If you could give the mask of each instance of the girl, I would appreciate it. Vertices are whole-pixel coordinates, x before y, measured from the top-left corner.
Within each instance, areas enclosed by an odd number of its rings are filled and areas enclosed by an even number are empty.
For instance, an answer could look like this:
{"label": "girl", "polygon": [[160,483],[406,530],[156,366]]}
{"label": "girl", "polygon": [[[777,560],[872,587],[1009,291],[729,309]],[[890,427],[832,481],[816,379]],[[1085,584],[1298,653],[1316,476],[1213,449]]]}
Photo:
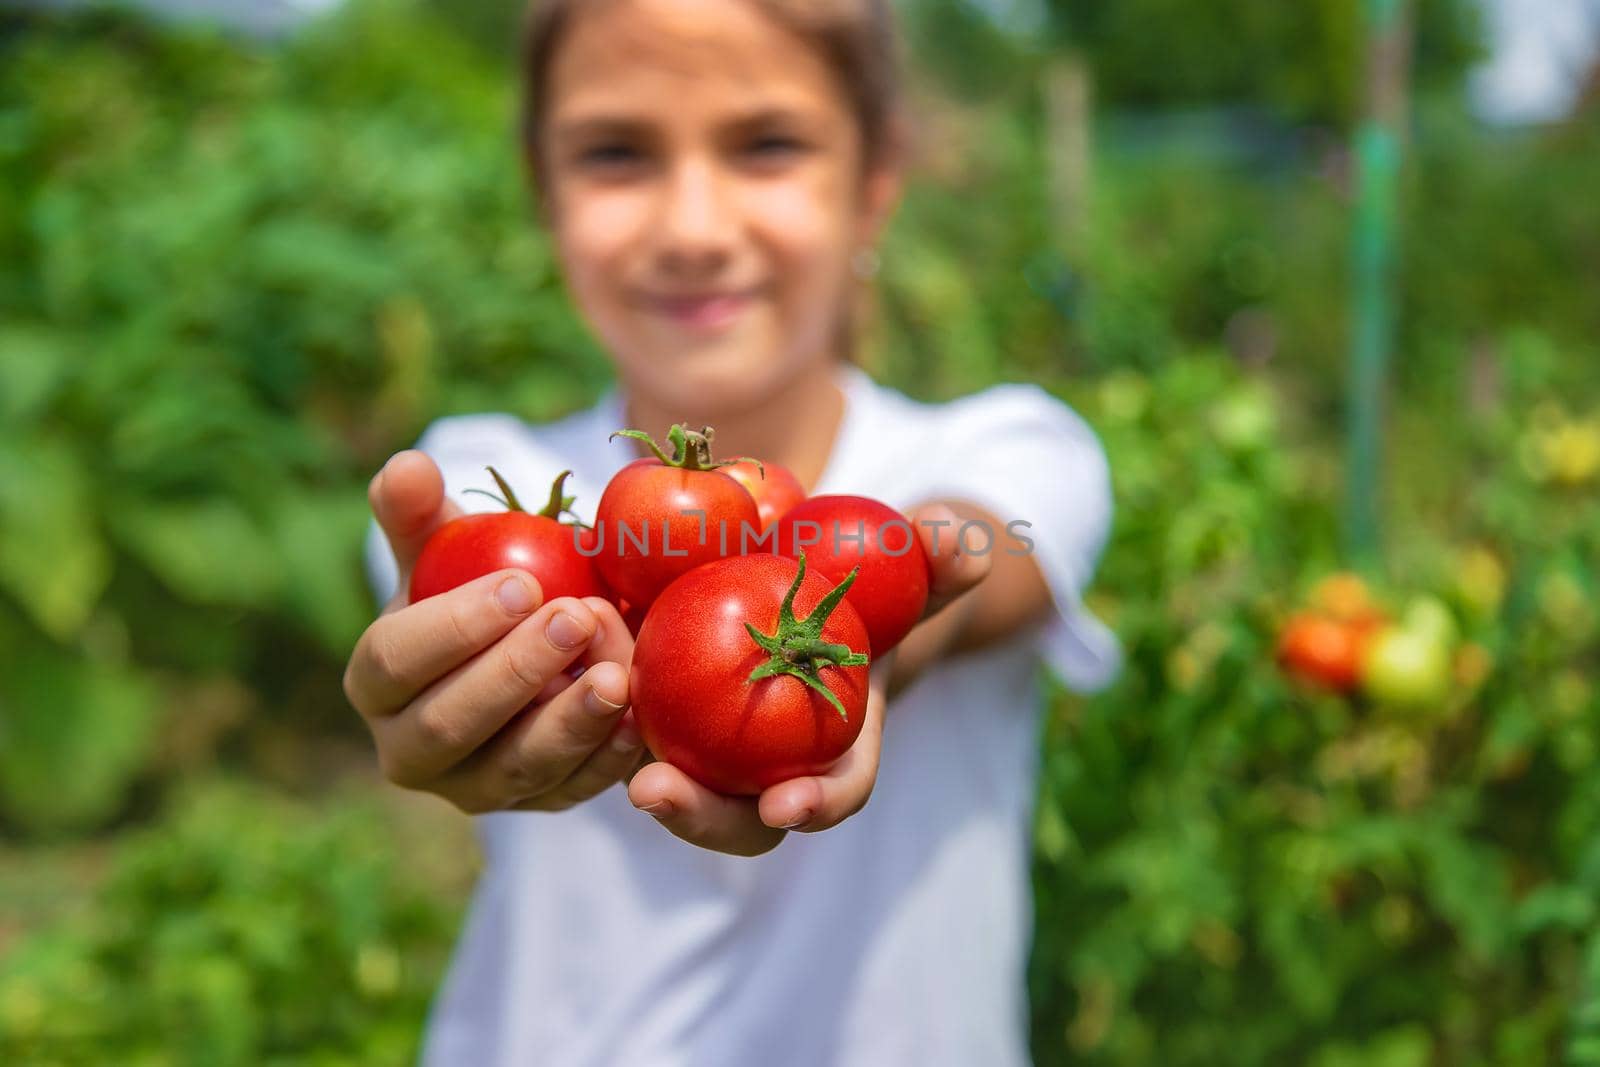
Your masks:
{"label": "girl", "polygon": [[[526,152],[572,297],[614,362],[617,382],[593,408],[544,427],[499,414],[442,419],[373,478],[370,565],[389,606],[352,651],[344,687],[373,732],[384,774],[398,785],[435,792],[477,817],[486,862],[455,957],[429,1021],[423,1060],[436,1065],[796,1065],[1009,1065],[1027,1061],[1024,971],[1031,921],[1029,851],[1041,656],[1077,687],[1101,685],[1115,669],[1116,646],[1080,604],[1109,525],[1108,471],[1094,435],[1065,407],[1034,386],[1002,385],[946,405],[922,405],[878,385],[850,362],[850,307],[900,189],[901,157],[887,0],[546,0],[530,17],[524,51]],[[515,485],[543,485],[564,468],[587,519],[610,475],[641,452],[612,430],[636,426],[660,436],[672,422],[715,425],[721,455],[755,455],[790,467],[809,491],[872,495],[910,514],[934,565],[930,614],[894,653],[875,662],[867,717],[858,742],[828,773],[774,785],[757,798],[719,797],[643,750],[627,708],[631,638],[614,609],[601,599],[543,601],[536,581],[510,570],[406,607],[408,569],[429,532],[461,511],[452,500],[493,462]]]}

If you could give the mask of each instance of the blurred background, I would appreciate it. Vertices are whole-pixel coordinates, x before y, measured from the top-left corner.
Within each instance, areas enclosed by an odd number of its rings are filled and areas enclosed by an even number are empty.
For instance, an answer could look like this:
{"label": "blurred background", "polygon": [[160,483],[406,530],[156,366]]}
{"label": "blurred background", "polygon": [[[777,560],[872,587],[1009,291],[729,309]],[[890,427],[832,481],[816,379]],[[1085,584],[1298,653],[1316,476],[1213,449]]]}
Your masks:
{"label": "blurred background", "polygon": [[[1574,0],[902,0],[918,143],[917,178],[886,247],[867,360],[878,377],[920,398],[949,398],[1000,380],[1035,380],[1071,402],[1103,435],[1116,480],[1118,523],[1090,602],[1127,644],[1126,675],[1094,698],[1051,690],[1036,824],[1033,1050],[1039,1064],[1405,1066],[1600,1064],[1600,614],[1600,3]],[[358,561],[368,476],[439,414],[499,409],[542,421],[591,402],[606,367],[564,303],[547,243],[534,226],[511,133],[514,0],[153,0],[144,8],[0,2],[0,1061],[18,1064],[394,1064],[410,1058],[478,862],[465,816],[380,783],[366,733],[339,688],[344,658],[372,612]],[[1377,618],[1408,639],[1354,692],[1290,634],[1315,619]]]}

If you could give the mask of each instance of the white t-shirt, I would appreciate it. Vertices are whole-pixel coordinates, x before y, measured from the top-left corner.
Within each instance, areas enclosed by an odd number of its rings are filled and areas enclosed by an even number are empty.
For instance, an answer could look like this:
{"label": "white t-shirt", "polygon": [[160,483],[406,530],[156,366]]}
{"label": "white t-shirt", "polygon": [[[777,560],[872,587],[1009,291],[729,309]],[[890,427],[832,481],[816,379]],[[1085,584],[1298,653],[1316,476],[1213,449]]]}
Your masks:
{"label": "white t-shirt", "polygon": [[[476,817],[486,861],[452,963],[430,1014],[422,1060],[430,1067],[1008,1067],[1028,1063],[1025,967],[1031,932],[1030,831],[1041,701],[1036,668],[1041,658],[1075,689],[1099,689],[1117,672],[1118,643],[1079,601],[1108,534],[1111,501],[1107,463],[1094,433],[1069,408],[1033,385],[1002,384],[947,404],[917,403],[846,364],[838,370],[848,406],[818,493],[866,494],[903,510],[933,497],[971,500],[1006,522],[1023,519],[1059,611],[1048,623],[1003,646],[951,659],[928,670],[888,707],[880,770],[870,802],[860,813],[827,832],[789,835],[775,850],[755,858],[726,856],[689,845],[631,806],[621,785],[562,813],[495,813]],[[461,490],[484,483],[487,462],[530,493],[569,467],[578,513],[588,520],[610,474],[635,457],[630,441],[606,441],[624,417],[614,388],[596,406],[555,423],[533,427],[509,415],[454,416],[433,424],[418,443],[443,469],[447,491],[466,507],[495,505]],[[375,526],[367,549],[374,585],[385,600],[396,584],[393,559]]]}

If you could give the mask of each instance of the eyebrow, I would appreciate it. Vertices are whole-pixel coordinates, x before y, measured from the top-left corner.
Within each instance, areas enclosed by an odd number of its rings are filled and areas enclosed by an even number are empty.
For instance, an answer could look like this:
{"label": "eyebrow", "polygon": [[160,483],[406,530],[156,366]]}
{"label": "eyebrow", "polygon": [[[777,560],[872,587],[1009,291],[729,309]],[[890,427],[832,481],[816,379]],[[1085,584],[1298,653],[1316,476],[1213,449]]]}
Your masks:
{"label": "eyebrow", "polygon": [[647,134],[652,124],[644,120],[617,116],[595,115],[551,122],[551,134],[554,140],[615,137],[627,138]]}
{"label": "eyebrow", "polygon": [[[655,124],[648,119],[631,115],[596,113],[551,121],[552,136],[557,139],[573,139],[615,137],[626,138],[649,135]],[[719,121],[717,126],[740,133],[777,126],[810,126],[815,122],[802,111],[781,104],[754,109]]]}

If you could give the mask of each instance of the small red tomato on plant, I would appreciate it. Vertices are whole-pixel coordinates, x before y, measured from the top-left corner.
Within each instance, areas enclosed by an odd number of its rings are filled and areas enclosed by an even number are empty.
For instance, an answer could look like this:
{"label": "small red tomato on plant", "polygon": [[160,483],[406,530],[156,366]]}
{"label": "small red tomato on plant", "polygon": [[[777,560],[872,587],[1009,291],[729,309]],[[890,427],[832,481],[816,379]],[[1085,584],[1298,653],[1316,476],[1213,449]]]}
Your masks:
{"label": "small red tomato on plant", "polygon": [[1278,661],[1288,673],[1305,680],[1339,692],[1351,692],[1360,684],[1362,658],[1368,638],[1362,627],[1312,613],[1301,613],[1291,618],[1281,632],[1277,652]]}
{"label": "small red tomato on plant", "polygon": [[783,466],[769,462],[741,459],[725,468],[725,472],[743,485],[756,502],[762,530],[767,530],[788,511],[806,499],[805,490],[793,473]]}
{"label": "small red tomato on plant", "polygon": [[814,569],[835,583],[858,567],[860,573],[847,598],[867,627],[872,655],[881,656],[894,648],[921,619],[929,596],[930,564],[915,530],[903,515],[881,502],[861,496],[823,495],[809,498],[786,513],[777,523],[775,552],[795,559],[804,550]]}
{"label": "small red tomato on plant", "polygon": [[[447,591],[484,575],[508,568],[522,568],[538,579],[545,601],[563,597],[610,596],[592,560],[579,551],[578,544],[590,533],[578,525],[562,523],[559,515],[569,510],[574,499],[563,495],[564,482],[572,472],[564,470],[554,481],[546,508],[534,514],[523,510],[512,488],[492,466],[487,469],[502,492],[506,511],[463,515],[443,525],[427,539],[413,569],[408,593],[411,604]],[[481,490],[467,490],[493,496]]]}
{"label": "small red tomato on plant", "polygon": [[645,433],[628,429],[612,435],[645,440],[656,456],[638,459],[619,470],[605,487],[597,508],[596,526],[602,547],[594,562],[609,586],[636,607],[645,610],[672,580],[703,563],[741,553],[745,529],[759,533],[759,514],[754,500],[742,485],[719,469],[735,461],[711,459],[711,427],[696,432],[675,424],[667,436],[674,449],[670,457]]}
{"label": "small red tomato on plant", "polygon": [[835,585],[800,562],[767,553],[718,560],[690,571],[671,583],[652,604],[640,629],[631,660],[630,695],[640,734],[651,752],[714,791],[732,795],[755,795],[777,782],[822,772],[852,746],[863,725],[868,687],[867,634],[861,619],[845,599],[851,580]]}
{"label": "small red tomato on plant", "polygon": [[1360,623],[1369,626],[1377,626],[1387,617],[1364,579],[1353,572],[1341,571],[1325,576],[1314,585],[1308,599],[1311,608],[1337,621]]}

